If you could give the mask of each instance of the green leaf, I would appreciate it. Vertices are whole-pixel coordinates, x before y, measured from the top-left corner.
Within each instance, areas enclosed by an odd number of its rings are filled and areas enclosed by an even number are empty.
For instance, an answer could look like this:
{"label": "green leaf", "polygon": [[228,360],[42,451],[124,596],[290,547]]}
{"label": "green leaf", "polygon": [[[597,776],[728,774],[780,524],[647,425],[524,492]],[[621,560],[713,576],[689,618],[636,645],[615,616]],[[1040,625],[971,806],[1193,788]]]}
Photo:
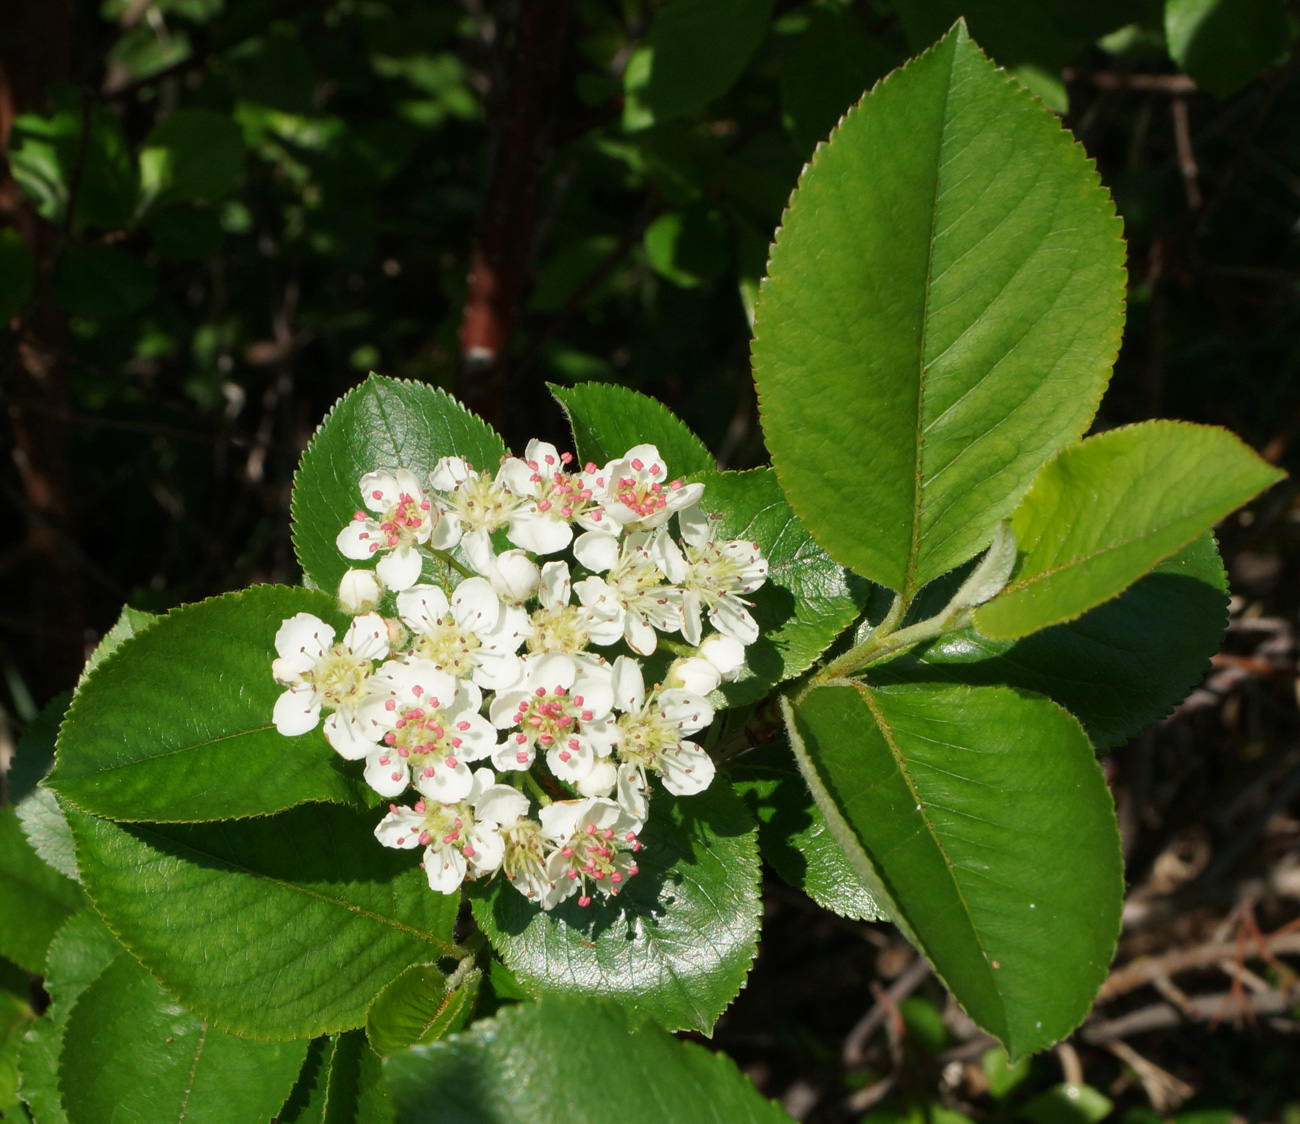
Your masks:
{"label": "green leaf", "polygon": [[275,702],[284,689],[271,678],[275,634],[283,621],[301,611],[315,614],[344,634],[345,622],[332,599],[318,592],[267,584],[177,609],[119,648],[81,685],[60,731],[57,765],[47,784],[80,809],[121,820],[163,822],[228,819],[275,812],[305,801],[347,802],[358,799],[362,786],[318,729],[292,738],[281,735],[271,723]]}
{"label": "green leaf", "polygon": [[77,884],[42,861],[24,836],[14,808],[0,807],[0,953],[33,974],[41,975],[50,942],[59,927],[84,904],[85,898]]}
{"label": "green leaf", "polygon": [[0,327],[7,326],[26,304],[32,293],[35,276],[34,267],[29,249],[19,234],[11,229],[0,230]]}
{"label": "green leaf", "polygon": [[182,1120],[196,1124],[225,1124],[233,1120],[266,1120],[276,1113],[290,1092],[306,1054],[307,1042],[258,1042],[221,1032],[178,1005],[140,964],[125,954],[119,955],[81,995],[67,1020],[60,1063],[60,1087],[69,1124],[101,1124],[109,1120]]}
{"label": "green leaf", "polygon": [[759,825],[759,846],[763,858],[786,880],[824,908],[851,919],[874,921],[886,918],[833,835],[799,771],[788,745],[775,743],[753,749],[738,759],[729,772],[734,787]]}
{"label": "green leaf", "polygon": [[96,646],[83,669],[78,686],[105,659],[119,648],[124,641],[141,632],[159,619],[159,615],[125,605],[122,609],[117,620]]}
{"label": "green leaf", "polygon": [[756,311],[753,359],[765,434],[781,484],[806,527],[834,559],[872,580],[907,594],[982,550],[1048,458],[1087,429],[1119,345],[1125,284],[1120,223],[1091,163],[1051,113],[990,63],[960,25],[935,47],[887,78],[856,106],[804,170],[774,245]]}
{"label": "green leaf", "polygon": [[14,804],[20,804],[34,792],[53,764],[58,730],[72,697],[72,692],[66,691],[55,696],[26,727],[16,743],[14,756],[4,780],[8,797]]}
{"label": "green leaf", "polygon": [[38,788],[14,808],[24,837],[40,859],[60,874],[80,884],[81,878],[76,863],[74,846],[64,810],[56,795],[48,788]]}
{"label": "green leaf", "polygon": [[655,19],[643,44],[632,54],[624,73],[624,129],[635,130],[693,112],[731,89],[762,40],[772,13],[773,0],[670,0]]}
{"label": "green leaf", "polygon": [[186,201],[216,202],[235,188],[243,171],[244,143],[241,129],[230,116],[204,109],[182,109],[171,113],[150,132],[140,152],[141,177],[145,192],[158,202]]}
{"label": "green leaf", "polygon": [[704,205],[693,205],[682,211],[669,211],[657,218],[644,232],[644,245],[648,262],[657,274],[682,288],[694,288],[715,282],[728,265],[727,224],[719,212]]}
{"label": "green leaf", "polygon": [[387,1055],[417,1043],[432,1042],[460,1028],[472,1012],[482,972],[472,969],[455,979],[447,977],[432,964],[410,966],[376,997],[367,1014],[366,1035],[374,1051],[381,1055]]}
{"label": "green leaf", "polygon": [[1110,600],[1156,565],[1204,533],[1217,521],[1283,476],[1226,430],[1169,421],[1155,421],[1108,431],[1067,449],[1042,471],[1011,521],[1020,556],[1005,591],[976,610],[973,623],[980,633],[994,639],[1019,637],[1074,618],[1094,606]]}
{"label": "green leaf", "polygon": [[33,1019],[32,1010],[26,1001],[6,991],[0,991],[0,1117],[18,1119],[14,1114],[18,1111],[19,1103],[17,1093],[19,1081],[18,1059],[24,1036]]}
{"label": "green leaf", "polygon": [[499,877],[490,887],[471,890],[474,917],[521,985],[534,995],[585,994],[611,998],[658,1021],[670,1030],[691,1029],[707,1034],[743,985],[754,956],[761,911],[756,830],[737,797],[718,781],[700,795],[675,799],[659,794],[641,837],[640,870],[617,899],[599,899],[584,910],[572,899],[550,912],[541,911]]}
{"label": "green leaf", "polygon": [[853,9],[834,6],[810,6],[804,9],[808,25],[795,40],[780,81],[781,106],[784,122],[801,156],[808,157],[817,143],[827,137],[843,115],[873,83],[891,69],[892,58],[880,39],[868,33],[860,16]]}
{"label": "green leaf", "polygon": [[1119,838],[1111,798],[1084,732],[1070,715],[1047,699],[1002,688],[935,687],[893,694],[862,686],[818,687],[787,713],[796,755],[832,829],[879,902],[929,960],[967,1013],[1017,1057],[1043,1048],[1069,1033],[1085,1016],[1106,973],[1117,941],[1123,886]]}
{"label": "green leaf", "polygon": [[716,519],[710,530],[720,540],[740,539],[756,541],[769,563],[769,580],[749,597],[761,632],[759,639],[745,650],[745,668],[737,680],[721,687],[729,707],[763,698],[773,686],[805,671],[831,642],[860,615],[873,592],[872,584],[847,573],[822,550],[808,533],[784,497],[773,470],[766,468],[742,472],[717,472],[698,474],[692,479],[706,484],[699,509]]}
{"label": "green leaf", "polygon": [[110,246],[87,245],[71,247],[58,259],[52,282],[52,293],[59,305],[69,314],[92,320],[109,321],[126,317],[143,309],[153,300],[156,290],[156,278],[152,269],[132,254]]}
{"label": "green leaf", "polygon": [[307,805],[276,816],[232,824],[122,826],[76,812],[69,813],[85,884],[97,908],[128,949],[201,1018],[230,1031],[256,1038],[299,1039],[362,1026],[371,999],[407,966],[449,953],[457,899],[433,893],[411,857],[376,845],[369,817],[333,805]]}
{"label": "green leaf", "polygon": [[370,1048],[362,1031],[351,1031],[333,1037],[313,1040],[298,1083],[288,1102],[277,1116],[278,1124],[393,1124],[392,1108],[384,1079],[381,1060]]}
{"label": "green leaf", "polygon": [[875,683],[958,682],[973,685],[1005,685],[1043,693],[1076,715],[1098,748],[1116,747],[1169,712],[1202,677],[1226,630],[1228,601],[1226,576],[1212,534],[1206,533],[1114,598],[1076,619],[1017,640],[990,641],[971,627],[946,636],[871,671]]}
{"label": "green leaf", "polygon": [[1114,1106],[1112,1101],[1098,1090],[1088,1085],[1062,1083],[1044,1091],[1019,1108],[1018,1115],[1036,1124],[1095,1124],[1110,1115]]}
{"label": "green leaf", "polygon": [[[762,1097],[727,1056],[681,1040],[610,1003],[557,995],[509,1009],[453,1038],[411,1049],[384,1062],[397,1117],[404,1124],[529,1124],[562,1120],[567,1124],[650,1124],[707,1119],[728,1124],[790,1124],[791,1118],[778,1106]],[[586,1086],[575,1078],[574,1065],[596,1065],[605,1076],[596,1095],[583,1095]]]}
{"label": "green leaf", "polygon": [[[360,479],[366,472],[406,467],[427,484],[428,474],[442,456],[462,455],[478,469],[494,471],[506,449],[498,434],[443,391],[424,384],[373,376],[338,401],[317,431],[294,478],[292,500],[293,538],[296,554],[307,578],[323,591],[334,592],[351,563],[337,550],[336,537],[358,508]],[[446,576],[428,559],[425,580],[445,582]]]}
{"label": "green leaf", "polygon": [[109,963],[122,952],[122,946],[109,932],[93,909],[87,908],[73,915],[58,932],[51,943],[45,967],[43,984],[51,999],[51,1004],[45,1015],[34,1023],[26,1036],[19,1059],[21,1097],[31,1108],[39,1124],[68,1124],[58,1085],[59,1059],[65,1027],[73,1005],[81,994]]}
{"label": "green leaf", "polygon": [[218,212],[210,207],[185,204],[174,204],[149,212],[144,221],[144,226],[152,238],[160,255],[170,260],[181,261],[196,260],[212,254],[219,249],[223,235],[223,230]]}
{"label": "green leaf", "polygon": [[1227,97],[1246,85],[1265,69],[1284,61],[1293,37],[1285,3],[1280,0],[1166,0],[1164,11],[1165,32],[1170,55],[1201,87],[1220,97]]}
{"label": "green leaf", "polygon": [[699,438],[674,414],[657,400],[624,387],[608,384],[588,382],[571,388],[548,387],[570,419],[579,460],[600,465],[623,456],[630,448],[643,443],[655,444],[674,478],[716,469],[716,462]]}

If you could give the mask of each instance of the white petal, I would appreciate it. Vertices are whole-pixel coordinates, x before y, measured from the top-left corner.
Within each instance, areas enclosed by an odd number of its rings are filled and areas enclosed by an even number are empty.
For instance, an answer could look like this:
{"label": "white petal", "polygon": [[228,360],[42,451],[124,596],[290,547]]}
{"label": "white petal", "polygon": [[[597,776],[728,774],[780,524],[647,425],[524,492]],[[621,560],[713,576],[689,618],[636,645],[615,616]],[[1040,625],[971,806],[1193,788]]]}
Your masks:
{"label": "white petal", "polygon": [[274,643],[277,654],[295,670],[301,672],[311,669],[333,644],[335,633],[333,628],[313,615],[304,612],[284,621],[277,632]]}
{"label": "white petal", "polygon": [[666,682],[679,684],[688,691],[698,695],[707,695],[719,686],[722,678],[717,668],[709,660],[699,657],[687,657],[673,662],[666,676]]}
{"label": "white petal", "polygon": [[430,584],[413,585],[399,593],[397,600],[397,609],[402,621],[417,632],[431,633],[436,626],[436,622],[447,614],[449,605],[446,595],[440,587]]}
{"label": "white petal", "polygon": [[456,513],[443,505],[436,505],[441,516],[431,530],[428,543],[431,548],[437,550],[448,550],[456,546],[461,540],[464,528],[462,522]]}
{"label": "white petal", "polygon": [[505,826],[511,825],[529,813],[529,801],[527,797],[512,786],[504,784],[493,784],[482,792],[474,802],[475,817],[479,820]]}
{"label": "white petal", "polygon": [[540,556],[545,556],[564,550],[573,539],[572,525],[554,512],[542,512],[533,506],[515,513],[510,517],[507,535],[511,542]]}
{"label": "white petal", "polygon": [[569,604],[571,591],[570,571],[566,561],[547,562],[542,568],[538,597],[543,608],[552,611],[564,608]]}
{"label": "white petal", "polygon": [[617,789],[618,793],[617,799],[620,806],[626,813],[638,822],[644,822],[648,814],[648,803],[645,790],[642,784],[640,775],[636,767],[627,762],[618,767]]}
{"label": "white petal", "polygon": [[477,662],[473,674],[473,682],[486,690],[499,691],[508,690],[517,683],[522,673],[522,664],[519,658],[514,652],[479,649],[475,654]]}
{"label": "white petal", "polygon": [[714,716],[713,708],[705,698],[685,690],[677,689],[663,690],[659,697],[658,707],[666,722],[682,733],[692,733],[710,724]]}
{"label": "white petal", "polygon": [[292,737],[306,733],[315,728],[319,721],[321,708],[315,697],[314,689],[308,688],[303,690],[287,690],[278,697],[273,710],[273,721],[280,735]]}
{"label": "white petal", "polygon": [[701,614],[702,609],[700,594],[694,590],[684,590],[682,596],[681,614],[682,620],[682,633],[687,642],[693,645],[699,645],[702,633]]}
{"label": "white petal", "polygon": [[338,598],[341,606],[346,612],[357,613],[375,609],[383,595],[383,587],[375,572],[370,570],[350,568],[344,575],[339,585]]}
{"label": "white petal", "polygon": [[389,652],[389,634],[384,620],[377,613],[369,612],[354,618],[343,638],[343,647],[351,654],[361,659],[382,660],[386,658]]}
{"label": "white petal", "polygon": [[681,538],[690,545],[699,548],[704,546],[710,541],[709,520],[706,514],[699,508],[698,503],[681,509],[678,514]]}
{"label": "white petal", "polygon": [[714,762],[697,744],[684,740],[676,750],[664,753],[660,759],[664,787],[670,792],[679,796],[696,794],[709,786],[715,774]]}
{"label": "white petal", "polygon": [[640,709],[644,702],[645,693],[644,676],[639,662],[626,656],[618,656],[614,662],[612,672],[612,682],[615,704],[619,710],[629,713]]}
{"label": "white petal", "polygon": [[[508,737],[505,742],[496,748],[491,755],[492,766],[499,772],[514,771],[525,771],[530,768],[535,756],[535,747],[526,743],[517,743],[512,737]],[[524,760],[518,760],[522,753]]]}
{"label": "white petal", "polygon": [[465,579],[454,589],[451,601],[454,618],[461,629],[476,633],[490,633],[497,625],[501,616],[502,606],[498,596],[487,579],[479,577]]}
{"label": "white petal", "polygon": [[751,644],[757,640],[760,631],[757,623],[738,598],[725,595],[709,613],[710,620],[718,630],[745,645]]}
{"label": "white petal", "polygon": [[594,756],[590,747],[584,740],[574,736],[552,746],[546,753],[547,765],[555,777],[574,785],[589,773],[594,763]]}
{"label": "white petal", "polygon": [[391,848],[412,849],[419,845],[419,836],[422,830],[423,816],[412,809],[394,807],[380,822],[375,829],[375,836],[383,845]]}
{"label": "white petal", "polygon": [[624,637],[633,651],[640,655],[647,656],[653,653],[657,645],[657,636],[653,628],[644,620],[628,612],[624,622]]}
{"label": "white petal", "polygon": [[467,843],[474,853],[469,859],[470,871],[476,876],[498,870],[504,858],[505,846],[497,830],[484,827],[477,827],[467,834]]}
{"label": "white petal", "polygon": [[466,874],[467,863],[459,849],[449,844],[431,844],[425,848],[424,858],[425,870],[429,885],[433,890],[446,894],[455,893],[463,882]]}
{"label": "white petal", "polygon": [[595,762],[590,772],[581,780],[577,782],[578,791],[585,796],[606,797],[614,790],[617,782],[617,770],[613,762],[606,760],[601,760]]}
{"label": "white petal", "polygon": [[414,772],[413,782],[418,792],[440,803],[449,804],[458,802],[469,796],[473,783],[473,779],[471,771],[464,761],[458,760],[454,769],[441,761],[432,762],[433,776],[426,775],[427,769],[417,768]]}
{"label": "white petal", "polygon": [[373,744],[367,758],[364,776],[369,786],[381,795],[392,798],[399,795],[407,788],[409,781],[409,770],[404,760],[397,755],[396,751],[385,747],[374,748]]}
{"label": "white petal", "polygon": [[481,528],[476,528],[464,535],[460,545],[471,567],[479,574],[490,574],[495,558],[489,532]]}
{"label": "white petal", "polygon": [[368,510],[380,514],[397,502],[399,489],[397,481],[393,475],[384,471],[376,471],[365,474],[360,480],[360,490],[363,501]]}
{"label": "white petal", "polygon": [[652,543],[651,554],[657,566],[673,584],[679,584],[685,579],[688,569],[685,558],[679,546],[666,534],[660,534]]}
{"label": "white petal", "polygon": [[368,560],[386,541],[378,524],[373,520],[354,520],[343,527],[336,537],[336,548],[349,560]]}
{"label": "white petal", "polygon": [[616,535],[603,531],[589,531],[577,537],[573,543],[573,552],[576,559],[587,569],[597,573],[607,571],[617,564],[619,552],[619,543]]}
{"label": "white petal", "polygon": [[536,593],[540,579],[540,572],[535,562],[530,559],[525,550],[505,550],[497,556],[489,578],[495,592],[505,600],[516,603],[525,601]]}
{"label": "white petal", "polygon": [[365,756],[375,749],[375,742],[365,736],[364,730],[357,725],[350,716],[344,716],[340,711],[332,714],[325,720],[323,731],[328,742],[340,755],[349,760],[357,760]]}
{"label": "white petal", "polygon": [[378,563],[376,569],[379,576],[391,590],[404,590],[414,585],[420,578],[423,564],[421,554],[412,546],[403,544],[383,556]]}
{"label": "white petal", "polygon": [[700,644],[699,654],[711,663],[719,672],[725,681],[729,681],[742,669],[745,659],[745,646],[735,638],[721,633],[713,633]]}
{"label": "white petal", "polygon": [[456,486],[469,478],[471,471],[467,461],[463,457],[449,456],[440,459],[430,474],[430,480],[433,488],[438,491],[449,492],[454,490]]}

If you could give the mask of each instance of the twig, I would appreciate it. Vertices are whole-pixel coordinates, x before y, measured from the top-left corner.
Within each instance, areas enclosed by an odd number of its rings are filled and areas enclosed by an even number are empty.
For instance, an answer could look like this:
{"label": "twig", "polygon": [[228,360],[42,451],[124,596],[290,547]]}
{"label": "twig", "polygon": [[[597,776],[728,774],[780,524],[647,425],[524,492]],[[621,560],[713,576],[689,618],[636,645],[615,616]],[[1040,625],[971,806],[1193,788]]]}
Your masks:
{"label": "twig", "polygon": [[[1091,1044],[1104,1045],[1112,1041],[1138,1034],[1175,1027],[1190,1019],[1207,1023],[1220,1018],[1234,1003],[1234,993],[1230,990],[1190,998],[1193,1014],[1186,1015],[1171,1003],[1163,1002],[1150,1005],[1116,1018],[1087,1023],[1080,1033],[1083,1040]],[[1241,1004],[1252,1019],[1258,1016],[1283,1014],[1291,1009],[1300,998],[1294,990],[1286,991],[1273,990],[1265,994],[1258,994],[1242,999]]]}
{"label": "twig", "polygon": [[1083,82],[1102,90],[1127,90],[1157,92],[1175,95],[1183,95],[1197,92],[1197,86],[1192,78],[1184,74],[1159,75],[1155,74],[1127,74],[1112,72],[1085,72],[1073,67],[1067,67],[1061,72],[1066,83]]}
{"label": "twig", "polygon": [[[1108,1002],[1123,994],[1149,984],[1155,986],[1157,980],[1167,979],[1177,973],[1189,970],[1213,967],[1226,959],[1234,959],[1238,951],[1237,942],[1216,942],[1188,949],[1179,949],[1154,957],[1144,957],[1114,971],[1102,986],[1097,998],[1098,1004]],[[1300,932],[1280,932],[1263,937],[1265,948],[1257,948],[1246,954],[1248,959],[1266,959],[1267,955],[1300,954]]]}
{"label": "twig", "polygon": [[1186,98],[1176,96],[1170,104],[1174,135],[1179,166],[1184,182],[1189,208],[1193,211],[1199,211],[1203,203],[1203,199],[1198,182],[1198,171],[1190,135]]}
{"label": "twig", "polygon": [[850,1068],[860,1065],[864,1059],[865,1048],[872,1037],[890,1015],[896,1015],[898,1003],[912,993],[930,975],[930,964],[922,957],[918,957],[894,982],[887,990],[881,992],[875,1004],[849,1033],[844,1042],[842,1049],[843,1064]]}

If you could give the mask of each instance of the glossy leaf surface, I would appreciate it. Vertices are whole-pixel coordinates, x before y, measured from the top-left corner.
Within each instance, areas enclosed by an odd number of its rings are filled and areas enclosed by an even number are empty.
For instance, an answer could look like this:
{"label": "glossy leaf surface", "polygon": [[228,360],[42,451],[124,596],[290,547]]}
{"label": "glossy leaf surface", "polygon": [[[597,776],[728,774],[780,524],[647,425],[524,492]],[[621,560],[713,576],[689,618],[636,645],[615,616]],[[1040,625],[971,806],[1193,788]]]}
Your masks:
{"label": "glossy leaf surface", "polygon": [[[427,487],[429,473],[442,456],[462,455],[477,469],[494,473],[505,448],[498,434],[444,392],[425,384],[374,376],[339,400],[317,431],[295,475],[292,499],[293,539],[298,561],[309,581],[332,594],[351,563],[337,550],[336,537],[362,503],[358,483],[367,472],[407,468]],[[445,572],[426,559],[426,580],[445,581]]]}
{"label": "glossy leaf surface", "polygon": [[417,1043],[434,1041],[459,1028],[471,1012],[477,995],[481,972],[473,968],[455,983],[432,964],[410,966],[376,997],[367,1014],[366,1035],[373,1049],[380,1055],[386,1055]]}
{"label": "glossy leaf surface", "polygon": [[782,486],[808,529],[836,560],[876,582],[908,593],[982,550],[1048,458],[1086,429],[1108,377],[1120,338],[1124,289],[1123,247],[1114,208],[1083,151],[1040,102],[993,66],[959,26],[928,52],[886,78],[851,111],[805,169],[776,238],[756,311],[753,359],[765,434]]}
{"label": "glossy leaf surface", "polygon": [[1207,533],[1162,563],[1113,600],[1093,608],[1074,621],[1049,628],[1018,640],[988,640],[971,627],[942,638],[870,671],[872,683],[954,682],[975,685],[1004,685],[1035,691],[1054,699],[1080,720],[1097,749],[1117,746],[1169,712],[1201,678],[1224,635],[1228,611],[1227,579],[1212,535]]}
{"label": "glossy leaf surface", "polygon": [[313,1041],[305,1064],[290,1099],[278,1115],[278,1124],[393,1124],[392,1108],[382,1070],[382,1061],[370,1048],[363,1032],[358,1030]]}
{"label": "glossy leaf surface", "polygon": [[[791,1119],[780,1107],[762,1097],[728,1057],[676,1039],[651,1022],[634,1017],[613,1003],[553,995],[537,1003],[515,1006],[453,1038],[407,1051],[385,1061],[397,1117],[406,1124],[529,1124],[561,1120],[569,1124],[604,1124],[614,1118],[622,1124],[655,1124],[706,1119],[722,1124],[789,1124]],[[572,1070],[577,1043],[597,1043],[609,1064],[598,1096],[577,1096]]]}
{"label": "glossy leaf surface", "polygon": [[63,923],[85,903],[84,894],[76,883],[41,860],[25,837],[13,806],[0,807],[0,953],[33,974],[41,975],[50,941]]}
{"label": "glossy leaf surface", "polygon": [[823,810],[854,864],[973,1019],[1002,1042],[1014,1057],[1043,1048],[1067,1034],[1083,1019],[1107,971],[1118,932],[1123,886],[1119,839],[1111,798],[1084,732],[1070,715],[1047,699],[1000,688],[932,687],[897,693],[834,685],[813,690],[794,710],[796,751]]}
{"label": "glossy leaf surface", "polygon": [[120,825],[78,813],[70,814],[82,874],[96,907],[130,950],[200,1017],[224,1029],[258,1038],[305,1038],[361,1026],[371,999],[409,964],[435,959],[449,950],[456,898],[433,893],[411,856],[376,846],[369,816],[331,805],[307,805],[279,815],[236,824],[186,825]]}
{"label": "glossy leaf surface", "polygon": [[359,798],[360,786],[318,729],[296,737],[283,737],[272,724],[273,707],[284,688],[271,678],[275,636],[282,621],[300,612],[310,612],[333,626],[341,639],[347,625],[331,598],[308,590],[266,585],[177,609],[128,642],[92,672],[78,691],[60,732],[57,767],[47,782],[63,797],[84,810],[126,821],[170,822],[227,819],[275,812],[305,801],[345,802]]}
{"label": "glossy leaf surface", "polygon": [[552,393],[564,409],[570,421],[580,463],[593,462],[599,466],[622,456],[632,447],[644,443],[655,444],[667,466],[670,476],[674,478],[716,469],[716,462],[699,438],[663,404],[654,399],[623,387],[600,383],[585,383],[571,388],[551,387]]}
{"label": "glossy leaf surface", "polygon": [[265,1120],[273,1116],[289,1094],[306,1054],[307,1042],[259,1042],[222,1032],[181,1007],[136,960],[123,952],[93,981],[77,1001],[67,1021],[60,1061],[60,1087],[69,1124],[100,1124],[112,1120],[181,1120],[198,1124],[224,1124],[236,1120]]}
{"label": "glossy leaf surface", "polygon": [[754,957],[760,916],[757,832],[739,800],[718,780],[702,794],[675,799],[657,791],[642,838],[639,871],[616,900],[598,897],[584,910],[574,898],[546,914],[499,878],[484,890],[473,891],[474,916],[521,985],[534,995],[573,994],[607,997],[655,1019],[667,1028],[711,1032],[714,1022],[742,987]]}
{"label": "glossy leaf surface", "polygon": [[1114,597],[1156,565],[1207,531],[1213,524],[1283,475],[1225,430],[1170,421],[1155,421],[1108,431],[1069,448],[1044,469],[1012,519],[1019,557],[1004,592],[975,611],[974,626],[989,638],[1016,638],[1071,619]]}

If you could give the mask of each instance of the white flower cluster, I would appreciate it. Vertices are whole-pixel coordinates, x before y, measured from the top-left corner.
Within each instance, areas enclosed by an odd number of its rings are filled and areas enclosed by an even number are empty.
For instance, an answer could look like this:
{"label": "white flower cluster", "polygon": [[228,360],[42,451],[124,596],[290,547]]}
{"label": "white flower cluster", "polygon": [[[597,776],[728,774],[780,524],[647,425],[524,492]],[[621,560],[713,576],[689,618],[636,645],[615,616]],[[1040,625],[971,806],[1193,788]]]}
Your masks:
{"label": "white flower cluster", "polygon": [[[306,733],[324,719],[324,736],[343,758],[365,761],[365,780],[381,795],[395,799],[413,787],[418,798],[409,808],[392,804],[375,833],[386,847],[424,848],[423,867],[433,890],[455,893],[465,878],[501,871],[518,890],[548,910],[574,894],[587,906],[593,891],[614,895],[637,870],[638,836],[648,816],[648,773],[659,774],[667,791],[680,796],[701,792],[715,776],[712,758],[690,738],[714,719],[708,694],[739,671],[758,630],[745,597],[767,580],[767,562],[755,542],[715,540],[698,505],[704,485],[671,479],[655,445],[639,445],[609,464],[570,471],[572,457],[534,439],[522,458],[504,457],[494,476],[476,470],[461,456],[440,459],[425,486],[408,470],[369,472],[359,482],[364,507],[337,536],[338,549],[352,561],[375,559],[375,569],[350,569],[339,590],[341,604],[356,615],[341,641],[325,622],[306,612],[284,621],[277,634],[273,678],[287,688],[274,706],[274,725],[287,737]],[[426,552],[444,554],[456,546],[475,571],[450,590],[420,582]],[[662,682],[647,686],[640,658],[655,652],[660,634],[681,634]],[[396,620],[375,613],[385,588],[396,592]],[[493,536],[499,532],[512,546],[497,553]],[[676,514],[681,541],[672,538],[667,523]],[[570,549],[575,563],[548,558]]]}

